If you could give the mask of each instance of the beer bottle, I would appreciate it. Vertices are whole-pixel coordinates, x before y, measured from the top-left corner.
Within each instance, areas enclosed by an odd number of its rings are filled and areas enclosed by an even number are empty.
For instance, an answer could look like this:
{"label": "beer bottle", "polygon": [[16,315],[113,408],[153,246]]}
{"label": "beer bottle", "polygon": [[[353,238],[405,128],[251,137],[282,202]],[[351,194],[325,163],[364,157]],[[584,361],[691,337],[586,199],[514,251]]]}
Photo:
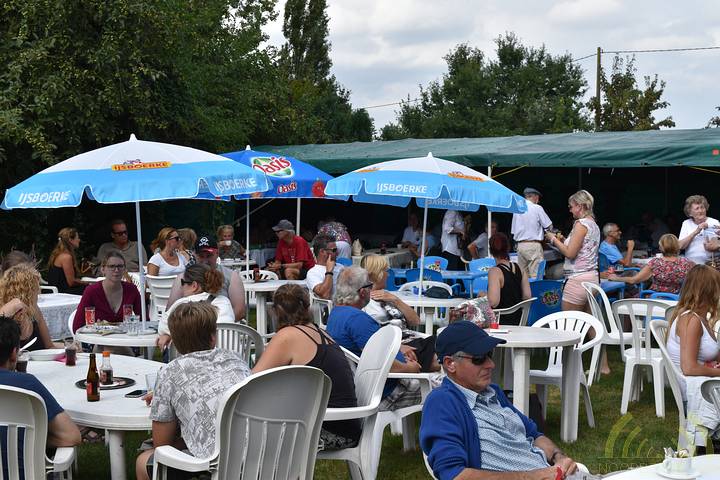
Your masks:
{"label": "beer bottle", "polygon": [[88,371],[86,379],[86,385],[87,401],[92,402],[99,401],[100,397],[99,392],[99,377],[96,365],[95,353],[90,353],[90,362]]}
{"label": "beer bottle", "polygon": [[113,382],[113,369],[110,363],[110,351],[104,351],[102,364],[100,370],[100,383],[103,385],[111,385]]}

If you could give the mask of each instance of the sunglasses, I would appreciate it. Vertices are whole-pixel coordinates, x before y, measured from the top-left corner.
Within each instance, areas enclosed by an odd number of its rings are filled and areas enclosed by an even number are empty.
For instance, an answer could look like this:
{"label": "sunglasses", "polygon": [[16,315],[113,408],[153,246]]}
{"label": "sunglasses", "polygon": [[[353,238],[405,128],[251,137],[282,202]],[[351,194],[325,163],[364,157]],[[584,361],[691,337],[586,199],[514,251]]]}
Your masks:
{"label": "sunglasses", "polygon": [[115,232],[113,230],[112,234],[118,236],[124,236],[128,234],[128,232],[127,230],[123,230],[125,231]]}
{"label": "sunglasses", "polygon": [[359,292],[364,289],[368,288],[372,288],[373,284],[374,283],[369,283],[365,285],[364,285],[358,289],[358,293]]}
{"label": "sunglasses", "polygon": [[181,278],[180,281],[181,281],[181,285],[190,285],[194,282],[190,280],[186,280]]}
{"label": "sunglasses", "polygon": [[470,359],[473,364],[473,365],[480,366],[484,364],[487,360],[488,359],[492,359],[492,352],[489,352],[485,354],[480,356],[477,356],[456,355],[456,357],[461,358]]}

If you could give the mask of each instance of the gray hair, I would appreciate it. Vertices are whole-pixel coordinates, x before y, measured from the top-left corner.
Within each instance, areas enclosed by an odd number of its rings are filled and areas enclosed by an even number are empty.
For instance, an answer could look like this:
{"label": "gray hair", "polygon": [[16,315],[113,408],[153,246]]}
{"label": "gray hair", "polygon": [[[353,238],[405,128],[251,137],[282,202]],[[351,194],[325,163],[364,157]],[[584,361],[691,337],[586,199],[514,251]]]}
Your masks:
{"label": "gray hair", "polygon": [[603,235],[603,236],[607,237],[611,232],[611,230],[615,227],[617,227],[617,224],[613,223],[606,223],[603,227],[602,231]]}
{"label": "gray hair", "polygon": [[709,210],[710,206],[705,196],[701,195],[692,195],[686,198],[683,210],[687,217],[691,217],[690,212],[691,208],[693,204],[699,204],[704,206],[706,210]]}
{"label": "gray hair", "polygon": [[569,197],[568,202],[574,203],[582,207],[585,212],[590,215],[593,215],[594,198],[588,191],[584,190],[580,190]]}
{"label": "gray hair", "polygon": [[360,267],[352,266],[344,269],[339,275],[335,289],[334,299],[335,305],[352,305],[357,303],[360,299],[359,289],[369,283],[367,271]]}

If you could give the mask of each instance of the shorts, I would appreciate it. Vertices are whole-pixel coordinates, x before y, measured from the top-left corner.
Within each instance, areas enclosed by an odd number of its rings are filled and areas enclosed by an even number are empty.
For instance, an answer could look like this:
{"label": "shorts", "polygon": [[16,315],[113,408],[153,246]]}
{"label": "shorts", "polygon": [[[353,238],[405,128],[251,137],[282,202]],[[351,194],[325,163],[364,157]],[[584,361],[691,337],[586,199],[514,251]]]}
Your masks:
{"label": "shorts", "polygon": [[[167,480],[210,480],[211,476],[209,472],[187,472],[178,470],[168,466],[166,469],[167,477],[166,475]],[[150,478],[153,479],[154,459],[154,453],[148,459],[146,466],[146,470]],[[183,450],[183,453],[190,454],[188,450]]]}
{"label": "shorts", "polygon": [[568,277],[565,283],[562,296],[562,301],[577,305],[584,306],[587,302],[587,293],[581,284],[584,282],[588,282],[599,286],[597,271],[590,271]]}

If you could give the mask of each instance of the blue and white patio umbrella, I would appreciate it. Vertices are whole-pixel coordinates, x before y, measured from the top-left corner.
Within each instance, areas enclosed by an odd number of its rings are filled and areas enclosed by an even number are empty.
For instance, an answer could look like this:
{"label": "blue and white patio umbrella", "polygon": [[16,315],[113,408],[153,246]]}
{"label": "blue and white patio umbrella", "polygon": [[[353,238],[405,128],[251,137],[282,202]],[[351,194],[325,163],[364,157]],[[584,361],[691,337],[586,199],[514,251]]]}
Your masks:
{"label": "blue and white patio umbrella", "polygon": [[350,195],[357,202],[381,204],[406,207],[413,198],[418,206],[424,209],[421,264],[419,268],[424,268],[425,236],[427,225],[427,209],[431,208],[470,211],[477,211],[480,206],[485,206],[492,212],[522,213],[527,210],[525,199],[491,178],[467,167],[450,161],[433,157],[430,152],[426,157],[393,160],[364,167],[336,178],[328,182],[325,191],[327,196]]}
{"label": "blue and white patio umbrella", "polygon": [[[132,134],[128,141],[104,147],[77,155],[45,169],[6,191],[1,209],[74,207],[80,204],[84,195],[100,203],[121,203],[134,202],[138,234],[138,254],[141,259],[142,238],[140,220],[139,202],[148,201],[197,198],[202,196],[223,197],[266,191],[270,187],[265,174],[221,156],[188,147],[140,140]],[[144,288],[144,276],[141,268],[141,292]],[[145,309],[144,295],[141,295],[143,313]]]}

